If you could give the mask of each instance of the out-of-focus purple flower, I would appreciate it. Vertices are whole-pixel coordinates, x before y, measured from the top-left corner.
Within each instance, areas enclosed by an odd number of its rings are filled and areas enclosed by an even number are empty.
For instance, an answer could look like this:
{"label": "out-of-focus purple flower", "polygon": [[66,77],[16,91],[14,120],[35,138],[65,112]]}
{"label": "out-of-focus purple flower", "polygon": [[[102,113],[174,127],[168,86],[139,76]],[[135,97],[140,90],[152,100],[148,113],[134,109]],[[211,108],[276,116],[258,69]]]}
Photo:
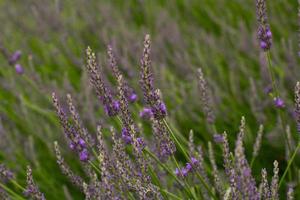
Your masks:
{"label": "out-of-focus purple flower", "polygon": [[78,145],[79,143],[80,147],[85,148],[86,147],[86,143],[85,142],[81,137],[78,142]]}
{"label": "out-of-focus purple flower", "polygon": [[284,103],[283,99],[282,99],[279,97],[275,97],[274,100],[274,105],[278,108],[284,108],[285,107],[285,103]]}
{"label": "out-of-focus purple flower", "polygon": [[14,173],[13,175],[12,171],[9,170],[4,164],[0,164],[0,180],[5,182],[8,181],[9,181],[9,180],[14,178]]}
{"label": "out-of-focus purple flower", "polygon": [[144,119],[150,119],[153,115],[152,110],[149,108],[144,108],[139,114],[140,117]]}
{"label": "out-of-focus purple flower", "polygon": [[188,175],[189,171],[189,169],[185,167],[181,170],[181,173],[184,178],[185,177]]}
{"label": "out-of-focus purple flower", "polygon": [[191,158],[191,164],[193,165],[197,165],[199,162],[196,158],[192,157]]}
{"label": "out-of-focus purple flower", "polygon": [[23,65],[17,64],[15,66],[16,73],[19,74],[23,74],[24,72],[24,70],[22,66]]}
{"label": "out-of-focus purple flower", "polygon": [[269,85],[264,88],[264,92],[267,94],[270,94],[273,90],[272,86],[270,85]]}
{"label": "out-of-focus purple flower", "polygon": [[192,165],[189,163],[187,163],[185,169],[189,172],[193,169]]}
{"label": "out-of-focus purple flower", "polygon": [[80,153],[79,156],[80,160],[84,162],[88,161],[89,157],[89,155],[87,149],[83,149]]}
{"label": "out-of-focus purple flower", "polygon": [[132,139],[128,130],[124,127],[123,129],[122,127],[122,131],[121,135],[122,133],[122,138],[126,144],[130,144],[132,141]]}
{"label": "out-of-focus purple flower", "polygon": [[21,57],[22,54],[20,50],[17,50],[17,51],[13,53],[9,59],[9,63],[10,65],[14,65]]}
{"label": "out-of-focus purple flower", "polygon": [[137,94],[133,92],[129,97],[129,101],[132,103],[134,103],[137,99],[138,98]]}
{"label": "out-of-focus purple flower", "polygon": [[181,170],[177,168],[175,170],[175,175],[179,177],[180,175],[181,177]]}
{"label": "out-of-focus purple flower", "polygon": [[74,150],[76,146],[72,141],[69,145],[70,149],[73,150]]}
{"label": "out-of-focus purple flower", "polygon": [[213,136],[214,142],[218,143],[222,143],[223,141],[223,136],[220,134],[214,134]]}

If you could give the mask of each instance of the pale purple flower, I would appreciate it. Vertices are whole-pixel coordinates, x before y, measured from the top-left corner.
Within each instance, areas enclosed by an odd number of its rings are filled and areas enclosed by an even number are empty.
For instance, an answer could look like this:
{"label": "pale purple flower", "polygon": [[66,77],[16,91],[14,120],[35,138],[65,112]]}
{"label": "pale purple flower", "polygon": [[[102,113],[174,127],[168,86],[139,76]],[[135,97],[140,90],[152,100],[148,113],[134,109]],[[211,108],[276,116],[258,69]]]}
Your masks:
{"label": "pale purple flower", "polygon": [[24,70],[22,66],[23,65],[17,64],[15,66],[16,73],[19,74],[23,74],[24,72]]}
{"label": "pale purple flower", "polygon": [[132,139],[128,130],[126,129],[128,128],[123,127],[121,132],[122,138],[126,144],[130,144],[132,141]]}
{"label": "pale purple flower", "polygon": [[129,97],[129,101],[132,103],[133,103],[138,100],[136,99],[138,98],[137,94],[133,92]]}
{"label": "pale purple flower", "polygon": [[79,156],[80,160],[84,162],[88,161],[89,157],[89,155],[87,149],[83,149],[80,153]]}
{"label": "pale purple flower", "polygon": [[191,164],[193,165],[197,165],[199,162],[196,158],[192,157],[191,158]]}
{"label": "pale purple flower", "polygon": [[22,54],[20,50],[18,50],[12,54],[9,59],[9,63],[10,65],[14,65],[21,57]]}
{"label": "pale purple flower", "polygon": [[283,99],[282,99],[279,97],[275,97],[274,100],[274,105],[278,108],[284,108],[285,107],[285,103],[284,103]]}
{"label": "pale purple flower", "polygon": [[214,142],[218,143],[222,143],[223,141],[223,136],[220,134],[214,134],[213,136]]}
{"label": "pale purple flower", "polygon": [[144,108],[139,114],[140,117],[144,119],[150,119],[153,115],[152,110],[149,108]]}

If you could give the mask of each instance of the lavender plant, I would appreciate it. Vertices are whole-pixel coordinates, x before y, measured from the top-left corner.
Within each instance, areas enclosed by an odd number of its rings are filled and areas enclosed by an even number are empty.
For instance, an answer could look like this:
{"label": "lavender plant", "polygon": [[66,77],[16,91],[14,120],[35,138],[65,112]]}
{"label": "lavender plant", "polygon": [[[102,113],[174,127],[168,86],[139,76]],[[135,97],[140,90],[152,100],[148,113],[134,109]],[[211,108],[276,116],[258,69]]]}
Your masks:
{"label": "lavender plant", "polygon": [[[295,177],[299,170],[295,162],[300,147],[300,143],[294,144],[294,128],[288,120],[286,112],[290,104],[280,89],[272,62],[270,55],[272,44],[272,37],[271,27],[267,19],[266,0],[256,0],[258,27],[257,35],[260,47],[268,63],[268,70],[273,88],[267,93],[271,96],[272,105],[271,109],[276,108],[281,123],[280,136],[285,136],[287,149],[286,164],[284,160],[273,161],[273,171],[270,166],[260,169],[256,165],[262,157],[265,139],[272,134],[268,134],[270,122],[262,125],[260,120],[257,136],[253,140],[253,154],[248,154],[246,150],[253,135],[247,126],[253,125],[247,118],[242,116],[236,140],[232,129],[221,134],[217,131],[216,126],[220,129],[227,129],[218,125],[217,118],[226,120],[226,114],[218,111],[218,101],[222,100],[222,93],[217,90],[218,97],[214,98],[204,77],[205,68],[199,69],[197,76],[198,87],[200,96],[196,100],[201,102],[201,108],[204,114],[207,124],[212,130],[198,134],[198,129],[190,130],[189,141],[187,142],[184,133],[179,131],[171,118],[176,112],[179,105],[173,106],[166,101],[167,97],[162,95],[165,88],[159,84],[159,80],[154,80],[155,64],[152,59],[160,56],[152,52],[151,48],[150,34],[145,35],[143,53],[140,62],[140,81],[141,92],[133,88],[128,74],[119,68],[112,46],[107,45],[108,64],[115,80],[110,83],[104,76],[105,69],[100,65],[102,57],[97,57],[89,46],[86,50],[86,69],[90,82],[96,93],[97,99],[102,104],[103,109],[93,105],[89,111],[94,111],[97,116],[92,123],[85,118],[84,105],[80,100],[74,101],[71,94],[76,98],[78,94],[73,90],[66,95],[66,102],[59,99],[59,92],[52,94],[52,99],[56,114],[64,133],[65,141],[56,138],[54,149],[57,165],[69,184],[70,183],[87,199],[245,199],[293,199],[298,187],[298,181]],[[39,187],[33,179],[31,167],[27,167],[25,188],[7,167],[0,164],[0,197],[4,199],[46,199],[47,190],[43,187]],[[300,120],[300,84],[298,82],[295,88],[295,108],[294,115],[298,132]],[[17,64],[20,57],[20,52],[16,52],[10,57],[2,47],[3,54],[10,65],[15,65],[18,73],[23,73],[22,66]],[[64,188],[65,196],[72,200],[71,194]],[[209,141],[201,140],[202,135],[208,135]],[[40,165],[33,162],[33,171]],[[101,115],[101,121],[98,117],[102,110],[107,115]],[[74,163],[78,163],[80,169],[74,167]],[[257,177],[257,170],[261,172],[261,177]],[[71,162],[67,157],[78,159]],[[37,107],[31,106],[36,110],[43,113]],[[174,99],[175,104],[182,99]],[[233,94],[236,88],[232,88]],[[256,111],[261,109],[250,109]]]}

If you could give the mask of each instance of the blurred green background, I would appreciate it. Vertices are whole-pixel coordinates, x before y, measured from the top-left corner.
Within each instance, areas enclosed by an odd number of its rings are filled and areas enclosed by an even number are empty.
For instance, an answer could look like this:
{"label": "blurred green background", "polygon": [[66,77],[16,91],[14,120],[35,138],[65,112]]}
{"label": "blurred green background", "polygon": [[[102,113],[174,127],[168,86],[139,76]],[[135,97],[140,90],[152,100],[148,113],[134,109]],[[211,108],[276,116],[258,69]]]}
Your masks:
{"label": "blurred green background", "polygon": [[[111,43],[117,56],[119,66],[132,87],[136,90],[140,98],[139,104],[142,105],[142,92],[138,85],[140,61],[144,34],[150,33],[152,41],[152,60],[156,86],[161,89],[169,114],[169,121],[187,138],[190,128],[194,130],[197,144],[206,146],[212,135],[202,112],[197,83],[196,69],[201,67],[212,91],[214,109],[217,119],[216,126],[219,133],[226,130],[233,145],[241,117],[245,115],[247,126],[246,142],[247,155],[251,156],[253,143],[260,123],[266,127],[261,154],[255,162],[254,173],[259,181],[261,167],[265,167],[271,175],[273,160],[277,159],[282,170],[286,167],[285,154],[285,146],[281,130],[273,103],[265,92],[270,83],[266,69],[266,61],[257,43],[255,5],[255,0],[175,0],[171,1],[145,0],[100,0],[43,0],[9,1],[1,0],[0,5],[0,43],[11,52],[21,50],[23,54],[20,63],[24,68],[24,74],[20,75],[16,73],[14,67],[9,65],[4,57],[0,55],[0,161],[6,164],[18,174],[18,180],[24,185],[26,164],[31,164],[36,181],[48,199],[67,199],[70,193],[74,199],[82,199],[81,194],[62,175],[56,163],[53,151],[53,140],[58,140],[62,147],[65,158],[75,171],[82,172],[75,155],[70,152],[64,140],[63,134],[55,115],[50,96],[52,91],[57,92],[64,101],[68,92],[74,97],[82,118],[91,132],[95,131],[96,123],[101,122],[109,126],[115,123],[105,116],[93,90],[90,86],[84,66],[84,49],[90,45],[97,53],[98,58],[108,81],[113,78],[107,64],[106,45]],[[293,105],[293,92],[296,81],[300,80],[298,50],[298,4],[296,0],[267,1],[269,20],[273,34],[273,45],[271,50],[272,60],[281,94],[286,103],[285,116],[295,139],[297,138],[294,121],[292,117]],[[217,163],[222,166],[221,154],[218,150]],[[137,113],[137,107],[131,107]]]}

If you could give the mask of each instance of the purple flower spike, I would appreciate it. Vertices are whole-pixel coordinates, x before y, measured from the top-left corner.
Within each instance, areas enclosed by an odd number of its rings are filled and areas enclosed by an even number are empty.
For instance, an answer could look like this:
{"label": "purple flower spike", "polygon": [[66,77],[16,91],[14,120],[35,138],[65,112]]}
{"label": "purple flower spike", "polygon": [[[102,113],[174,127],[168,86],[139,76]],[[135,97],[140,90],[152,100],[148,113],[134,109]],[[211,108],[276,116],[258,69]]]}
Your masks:
{"label": "purple flower spike", "polygon": [[223,141],[223,136],[220,134],[215,134],[214,133],[213,138],[216,143],[222,143]]}
{"label": "purple flower spike", "polygon": [[13,53],[9,59],[9,64],[13,65],[14,64],[20,59],[22,54],[20,50],[17,50],[17,51]]}
{"label": "purple flower spike", "polygon": [[122,138],[126,144],[131,144],[132,140],[132,139],[129,132],[126,128],[122,128]]}
{"label": "purple flower spike", "polygon": [[79,156],[81,161],[85,162],[88,161],[89,157],[87,149],[84,149],[80,152]]}
{"label": "purple flower spike", "polygon": [[16,73],[19,74],[23,74],[24,73],[24,69],[23,68],[20,64],[16,64],[15,67]]}
{"label": "purple flower spike", "polygon": [[133,92],[129,97],[129,101],[132,103],[136,102],[137,98],[138,98],[137,94]]}
{"label": "purple flower spike", "polygon": [[274,103],[277,108],[284,108],[285,107],[285,103],[284,102],[280,97],[276,97],[275,99],[274,97]]}
{"label": "purple flower spike", "polygon": [[145,108],[140,112],[139,116],[144,119],[148,119],[147,120],[151,118],[153,115],[153,114],[150,108]]}

